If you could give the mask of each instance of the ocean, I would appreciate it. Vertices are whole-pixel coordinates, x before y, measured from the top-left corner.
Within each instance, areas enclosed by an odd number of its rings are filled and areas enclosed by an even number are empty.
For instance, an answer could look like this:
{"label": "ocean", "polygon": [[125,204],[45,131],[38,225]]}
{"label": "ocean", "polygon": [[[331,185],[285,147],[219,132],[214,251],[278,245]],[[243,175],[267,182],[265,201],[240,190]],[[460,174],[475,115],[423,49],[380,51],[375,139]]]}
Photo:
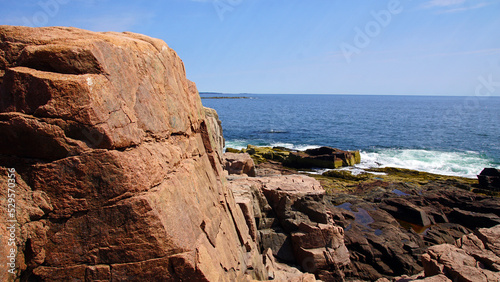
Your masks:
{"label": "ocean", "polygon": [[244,99],[201,99],[204,106],[216,109],[222,122],[226,147],[243,148],[249,144],[261,146],[280,146],[301,150],[323,146],[328,146],[346,150],[361,150],[362,163],[356,168],[387,167],[399,167],[445,175],[461,176],[473,178],[485,167],[500,168],[500,97],[400,96],[364,95],[314,95],[220,94],[200,93],[201,98],[218,96],[229,97],[248,97]]}

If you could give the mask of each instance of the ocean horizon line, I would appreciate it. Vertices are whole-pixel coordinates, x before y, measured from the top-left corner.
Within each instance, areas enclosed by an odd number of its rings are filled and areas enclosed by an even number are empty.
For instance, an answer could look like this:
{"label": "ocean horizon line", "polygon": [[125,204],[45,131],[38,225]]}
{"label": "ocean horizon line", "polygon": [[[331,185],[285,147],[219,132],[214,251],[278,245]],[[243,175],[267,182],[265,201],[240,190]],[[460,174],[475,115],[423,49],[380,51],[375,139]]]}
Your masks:
{"label": "ocean horizon line", "polygon": [[500,98],[500,95],[479,96],[475,95],[457,95],[435,94],[354,94],[332,93],[257,93],[243,92],[239,93],[225,92],[215,92],[199,91],[198,93],[201,95],[303,95],[326,96],[392,96],[415,97],[461,97],[468,98],[466,97],[489,98]]}

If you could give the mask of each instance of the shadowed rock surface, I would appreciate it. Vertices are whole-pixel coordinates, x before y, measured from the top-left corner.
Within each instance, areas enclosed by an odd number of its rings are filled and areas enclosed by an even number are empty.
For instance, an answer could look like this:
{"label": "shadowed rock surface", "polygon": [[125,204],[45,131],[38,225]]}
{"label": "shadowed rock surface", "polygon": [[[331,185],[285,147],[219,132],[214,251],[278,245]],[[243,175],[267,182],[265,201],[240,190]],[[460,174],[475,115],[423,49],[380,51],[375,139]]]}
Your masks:
{"label": "shadowed rock surface", "polygon": [[483,189],[499,192],[500,190],[500,170],[498,169],[490,168],[486,168],[477,176],[478,178],[480,187]]}
{"label": "shadowed rock surface", "polygon": [[325,199],[331,204],[330,210],[334,216],[334,221],[345,229],[345,244],[349,251],[353,267],[353,276],[361,279],[374,280],[384,277],[393,277],[416,274],[423,270],[421,255],[431,246],[438,244],[454,244],[456,240],[480,227],[491,227],[497,225],[500,219],[499,198],[475,194],[464,189],[464,183],[432,181],[411,183],[411,177],[404,182],[383,181],[392,177],[388,172],[388,176],[375,176],[380,179],[360,181],[350,194],[345,191],[332,191]]}

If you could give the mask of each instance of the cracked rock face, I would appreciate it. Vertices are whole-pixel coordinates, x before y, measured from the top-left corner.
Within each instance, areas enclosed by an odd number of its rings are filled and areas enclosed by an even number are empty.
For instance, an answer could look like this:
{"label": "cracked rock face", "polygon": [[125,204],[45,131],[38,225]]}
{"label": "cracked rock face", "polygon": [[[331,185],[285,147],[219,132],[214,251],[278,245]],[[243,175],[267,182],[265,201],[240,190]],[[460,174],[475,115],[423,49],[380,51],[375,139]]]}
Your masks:
{"label": "cracked rock face", "polygon": [[344,281],[344,272],[349,271],[350,264],[349,253],[344,243],[344,230],[334,222],[323,199],[325,192],[318,181],[308,176],[300,175],[283,175],[279,176],[255,177],[228,176],[229,184],[235,196],[237,204],[241,206],[251,233],[263,252],[269,252],[279,260],[299,267],[304,272],[314,273],[321,281]]}
{"label": "cracked rock face", "polygon": [[[0,175],[0,183],[7,183],[7,168],[15,168],[17,209],[16,243],[17,247],[16,276],[22,279],[38,279],[44,281],[64,281],[69,277],[83,281],[160,281],[191,278],[199,280],[239,280],[245,277],[264,278],[264,268],[255,243],[250,236],[243,214],[235,203],[232,192],[223,185],[221,162],[222,135],[216,117],[206,115],[194,83],[186,79],[183,62],[163,41],[132,33],[96,33],[73,28],[33,28],[0,26]],[[2,225],[0,235],[8,237],[8,230]],[[6,265],[0,265],[0,275],[6,275]],[[0,198],[6,197],[7,190],[2,188]],[[0,217],[7,218],[3,208]],[[2,254],[8,252],[3,245]]]}
{"label": "cracked rock face", "polygon": [[455,245],[449,244],[435,245],[428,249],[426,253],[422,256],[422,261],[424,268],[426,277],[431,277],[437,275],[445,275],[452,281],[500,281],[500,225],[490,228],[482,228],[477,230],[473,233],[466,235],[456,241]]}
{"label": "cracked rock face", "polygon": [[[199,126],[199,119],[204,116],[200,100],[197,96],[195,84],[186,79],[183,64],[175,52],[166,45],[163,41],[131,33],[96,33],[70,28],[52,28],[32,29],[8,27],[4,26],[1,30],[1,41],[2,57],[0,67],[4,72],[2,86],[0,90],[0,112],[15,112],[39,118],[42,124],[57,124],[64,132],[66,137],[84,142],[88,148],[122,149],[141,144],[149,138],[166,138],[174,134],[188,134],[190,130],[197,130]],[[65,144],[72,149],[77,144]],[[35,156],[47,158],[51,156]],[[68,139],[65,143],[72,143]]]}

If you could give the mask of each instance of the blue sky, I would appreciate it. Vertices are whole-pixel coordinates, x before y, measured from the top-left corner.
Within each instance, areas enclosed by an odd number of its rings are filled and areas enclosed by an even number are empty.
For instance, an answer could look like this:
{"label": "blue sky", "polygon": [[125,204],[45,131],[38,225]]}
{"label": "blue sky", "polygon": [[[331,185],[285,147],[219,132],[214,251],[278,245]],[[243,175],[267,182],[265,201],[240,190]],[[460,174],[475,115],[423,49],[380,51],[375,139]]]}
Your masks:
{"label": "blue sky", "polygon": [[230,93],[278,93],[444,95],[487,95],[500,96],[500,0],[380,0],[376,1],[318,0],[171,0],[164,1],[144,0],[62,0],[18,1],[0,0],[0,24],[39,26],[71,26],[97,31],[133,31],[162,39],[179,54],[184,61],[189,79],[196,82],[199,90]]}

